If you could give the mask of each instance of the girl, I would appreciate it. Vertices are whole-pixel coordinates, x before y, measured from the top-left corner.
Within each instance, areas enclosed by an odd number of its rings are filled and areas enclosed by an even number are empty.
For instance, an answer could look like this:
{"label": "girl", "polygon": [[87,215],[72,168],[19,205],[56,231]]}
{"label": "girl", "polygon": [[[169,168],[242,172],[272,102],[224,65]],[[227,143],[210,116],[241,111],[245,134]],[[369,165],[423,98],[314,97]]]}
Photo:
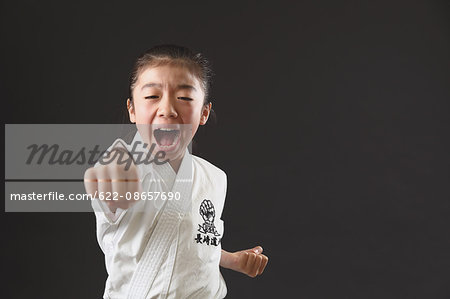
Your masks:
{"label": "girl", "polygon": [[[88,169],[85,174],[86,191],[93,195],[92,205],[96,213],[98,242],[105,255],[108,277],[103,298],[224,298],[227,292],[226,284],[220,272],[219,265],[254,277],[262,273],[268,261],[260,246],[236,252],[228,252],[220,248],[224,229],[221,217],[226,191],[226,176],[224,172],[205,160],[190,154],[187,147],[200,125],[205,125],[211,112],[212,103],[207,100],[210,74],[207,60],[200,54],[196,54],[184,47],[169,45],[162,45],[151,48],[137,59],[130,78],[130,94],[127,105],[130,121],[136,124],[137,130],[131,145],[118,138],[108,150],[109,163]],[[118,153],[125,153],[132,159],[131,167],[126,167]],[[151,163],[142,163],[142,152],[151,157]]]}

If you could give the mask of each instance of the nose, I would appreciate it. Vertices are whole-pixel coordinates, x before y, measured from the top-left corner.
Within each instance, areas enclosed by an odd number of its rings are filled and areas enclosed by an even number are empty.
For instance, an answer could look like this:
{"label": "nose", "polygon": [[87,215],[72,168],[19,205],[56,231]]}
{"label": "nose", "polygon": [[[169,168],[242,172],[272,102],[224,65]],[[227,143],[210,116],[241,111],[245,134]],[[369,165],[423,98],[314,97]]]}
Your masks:
{"label": "nose", "polygon": [[168,96],[163,96],[160,102],[157,113],[159,117],[168,118],[177,118],[178,115],[174,106],[174,103],[170,96],[166,95]]}

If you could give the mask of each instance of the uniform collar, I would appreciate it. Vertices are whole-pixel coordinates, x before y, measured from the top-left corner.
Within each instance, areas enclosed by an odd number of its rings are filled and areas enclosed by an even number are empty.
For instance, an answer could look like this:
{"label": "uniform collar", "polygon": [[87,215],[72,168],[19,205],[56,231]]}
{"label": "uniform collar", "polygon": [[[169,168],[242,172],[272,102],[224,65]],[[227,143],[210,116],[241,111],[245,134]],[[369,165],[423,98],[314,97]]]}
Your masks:
{"label": "uniform collar", "polygon": [[[192,158],[189,152],[188,148],[186,148],[179,170],[177,174],[169,163],[160,164],[160,165],[153,163],[148,164],[144,163],[137,164],[139,174],[142,179],[149,174],[153,173],[155,177],[159,178],[164,184],[167,190],[171,190],[174,184],[176,178],[178,178],[186,176],[186,172],[191,172],[188,170],[191,170],[188,164],[193,164],[189,163]],[[149,149],[143,147],[144,142],[138,130],[136,133],[130,145],[130,151],[134,147],[136,152],[138,153],[142,152],[146,153]],[[135,142],[137,144],[134,146]]]}

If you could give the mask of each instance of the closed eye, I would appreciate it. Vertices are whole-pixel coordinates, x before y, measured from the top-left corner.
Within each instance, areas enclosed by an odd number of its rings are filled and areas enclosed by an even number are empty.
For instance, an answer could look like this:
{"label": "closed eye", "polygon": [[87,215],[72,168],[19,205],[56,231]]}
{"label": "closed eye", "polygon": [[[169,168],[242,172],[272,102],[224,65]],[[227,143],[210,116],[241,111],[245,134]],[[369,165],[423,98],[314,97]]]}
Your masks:
{"label": "closed eye", "polygon": [[151,95],[153,96],[146,96],[145,99],[156,99],[160,97],[156,95]]}
{"label": "closed eye", "polygon": [[179,97],[177,98],[183,100],[188,101],[193,101],[193,99],[188,97]]}

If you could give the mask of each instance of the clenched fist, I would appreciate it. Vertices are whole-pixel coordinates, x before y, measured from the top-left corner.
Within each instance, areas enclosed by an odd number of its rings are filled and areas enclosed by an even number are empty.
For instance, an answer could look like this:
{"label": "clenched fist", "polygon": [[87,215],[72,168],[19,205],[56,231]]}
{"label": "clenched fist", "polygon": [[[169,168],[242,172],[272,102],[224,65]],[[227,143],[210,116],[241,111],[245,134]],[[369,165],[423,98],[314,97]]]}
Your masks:
{"label": "clenched fist", "polygon": [[268,262],[268,257],[262,254],[263,248],[260,246],[253,247],[255,248],[234,252],[233,253],[222,250],[220,266],[236,271],[243,273],[253,278],[258,275],[262,274]]}
{"label": "clenched fist", "polygon": [[84,176],[84,180],[86,192],[94,198],[97,198],[106,202],[110,210],[114,213],[117,208],[126,209],[136,202],[134,194],[141,191],[141,186],[136,165],[133,163],[124,163],[125,159],[128,162],[132,161],[126,149],[118,148],[110,151],[108,156],[103,159],[103,161],[109,161],[105,165],[101,165],[87,169]]}

